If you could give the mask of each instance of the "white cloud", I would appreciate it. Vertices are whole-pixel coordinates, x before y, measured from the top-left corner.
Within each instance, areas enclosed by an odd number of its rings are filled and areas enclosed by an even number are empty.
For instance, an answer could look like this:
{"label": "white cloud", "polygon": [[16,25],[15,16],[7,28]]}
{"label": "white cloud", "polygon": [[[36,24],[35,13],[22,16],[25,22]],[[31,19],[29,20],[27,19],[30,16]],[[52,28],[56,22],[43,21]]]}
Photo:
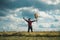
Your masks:
{"label": "white cloud", "polygon": [[57,29],[60,25],[59,26],[60,22],[47,22],[43,23],[40,23],[40,25],[42,25],[44,27],[50,28],[52,24],[53,24]]}
{"label": "white cloud", "polygon": [[60,10],[56,9],[58,10],[52,10],[47,12],[48,14],[52,16],[55,21],[56,19],[60,21]]}
{"label": "white cloud", "polygon": [[39,15],[45,18],[52,18],[53,20],[53,17],[46,12],[42,11],[41,12],[40,10]]}
{"label": "white cloud", "polygon": [[[24,7],[22,8],[18,8],[14,10],[14,14],[15,13],[21,12],[21,14],[23,10],[28,10],[33,12],[33,14],[36,13],[40,16],[46,18],[54,18],[46,12],[44,11],[39,11],[39,9],[32,7]],[[15,15],[17,16],[16,13]]]}
{"label": "white cloud", "polygon": [[37,28],[33,30],[38,31],[53,31],[51,30],[55,31],[59,31],[60,29],[60,28]]}
{"label": "white cloud", "polygon": [[50,5],[50,4],[55,5],[59,4],[60,2],[60,0],[42,0],[42,2],[44,2]]}
{"label": "white cloud", "polygon": [[60,15],[60,10],[56,9],[58,10],[56,10],[51,11],[53,10],[49,11],[53,13],[53,14]]}
{"label": "white cloud", "polygon": [[55,18],[60,21],[60,16],[55,15]]}
{"label": "white cloud", "polygon": [[[14,15],[8,15],[8,16],[7,15],[5,19],[8,21],[4,22],[4,20],[3,20],[2,27],[4,28],[2,30],[4,30],[7,31],[10,30],[10,31],[23,31],[24,29],[21,28],[25,28],[25,26],[23,27],[22,25],[26,24],[26,22],[23,19],[15,17]],[[10,28],[7,30],[8,27]],[[8,20],[10,20],[9,22]],[[22,30],[21,29],[22,29]],[[25,30],[26,30],[26,29]]]}
{"label": "white cloud", "polygon": [[[17,31],[27,31],[27,26],[26,28],[27,24],[23,19],[24,18],[20,18],[23,16],[19,17],[21,16],[17,17],[19,16],[17,15],[22,15],[22,11],[25,10],[29,10],[33,12],[34,13],[38,13],[40,17],[39,17],[37,22],[35,22],[32,24],[33,26],[34,31],[50,31],[54,30],[55,31],[59,30],[58,27],[60,26],[60,22],[54,22],[54,18],[53,15],[49,15],[48,12],[47,12],[43,11],[39,11],[37,8],[31,7],[25,7],[21,8],[18,8],[14,10],[9,10],[9,14],[10,13],[12,14],[8,15],[1,20],[11,20],[8,22],[9,21],[6,22],[2,21],[5,22],[1,25],[3,25],[3,29],[6,30],[7,26],[8,27],[14,31],[14,30]],[[57,28],[52,29],[54,28],[50,28],[52,24]],[[59,21],[60,19],[59,20],[60,16],[55,16]],[[49,19],[50,21],[48,23],[46,19]],[[39,27],[41,24],[43,28],[39,28]],[[54,11],[49,11],[49,12],[53,12]],[[58,10],[58,12],[59,12],[59,11]],[[52,14],[53,13],[51,13],[51,14]],[[51,22],[51,20],[52,20],[52,21]]]}

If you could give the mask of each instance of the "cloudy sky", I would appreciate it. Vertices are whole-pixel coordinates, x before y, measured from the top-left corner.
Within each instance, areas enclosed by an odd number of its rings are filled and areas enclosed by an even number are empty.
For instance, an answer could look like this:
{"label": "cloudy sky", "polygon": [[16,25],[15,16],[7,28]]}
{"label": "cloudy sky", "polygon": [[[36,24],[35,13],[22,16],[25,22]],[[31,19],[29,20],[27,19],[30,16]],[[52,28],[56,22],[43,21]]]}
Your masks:
{"label": "cloudy sky", "polygon": [[35,20],[34,15],[36,13],[39,15],[38,20],[39,21],[35,22],[32,24],[34,32],[35,31],[60,31],[60,0],[0,0],[0,31],[27,31],[28,26],[27,28],[27,21],[26,23],[23,19],[24,16],[26,19],[31,18],[31,20]]}

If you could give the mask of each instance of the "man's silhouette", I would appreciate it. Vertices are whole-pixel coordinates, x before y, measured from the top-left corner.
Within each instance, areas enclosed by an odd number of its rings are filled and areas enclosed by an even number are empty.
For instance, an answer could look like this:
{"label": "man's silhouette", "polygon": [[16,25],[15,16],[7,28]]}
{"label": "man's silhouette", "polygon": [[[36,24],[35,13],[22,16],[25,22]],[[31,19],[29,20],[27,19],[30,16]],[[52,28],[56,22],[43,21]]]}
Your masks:
{"label": "man's silhouette", "polygon": [[28,24],[28,33],[30,29],[32,33],[33,31],[32,26],[32,22],[35,22],[37,20],[31,21],[31,19],[30,17],[27,21],[23,16],[23,18]]}

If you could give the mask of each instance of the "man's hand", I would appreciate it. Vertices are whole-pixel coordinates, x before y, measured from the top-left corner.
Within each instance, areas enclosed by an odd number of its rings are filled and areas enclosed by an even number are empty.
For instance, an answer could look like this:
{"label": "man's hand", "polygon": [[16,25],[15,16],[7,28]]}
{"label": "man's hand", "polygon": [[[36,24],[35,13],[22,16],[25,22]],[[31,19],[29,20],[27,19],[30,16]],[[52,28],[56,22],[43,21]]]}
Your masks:
{"label": "man's hand", "polygon": [[36,21],[37,21],[37,19],[33,20]]}
{"label": "man's hand", "polygon": [[38,20],[34,20],[31,22],[36,22]]}
{"label": "man's hand", "polygon": [[27,22],[29,20],[26,20],[23,16],[23,19]]}

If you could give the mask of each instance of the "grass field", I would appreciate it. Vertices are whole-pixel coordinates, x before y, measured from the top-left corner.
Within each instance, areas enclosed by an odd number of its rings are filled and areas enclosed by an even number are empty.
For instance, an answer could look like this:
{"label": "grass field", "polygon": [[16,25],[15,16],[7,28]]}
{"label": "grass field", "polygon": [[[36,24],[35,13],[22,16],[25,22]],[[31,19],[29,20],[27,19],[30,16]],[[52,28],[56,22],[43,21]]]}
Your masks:
{"label": "grass field", "polygon": [[31,33],[25,32],[0,32],[0,40],[60,40],[60,32],[29,32]]}

